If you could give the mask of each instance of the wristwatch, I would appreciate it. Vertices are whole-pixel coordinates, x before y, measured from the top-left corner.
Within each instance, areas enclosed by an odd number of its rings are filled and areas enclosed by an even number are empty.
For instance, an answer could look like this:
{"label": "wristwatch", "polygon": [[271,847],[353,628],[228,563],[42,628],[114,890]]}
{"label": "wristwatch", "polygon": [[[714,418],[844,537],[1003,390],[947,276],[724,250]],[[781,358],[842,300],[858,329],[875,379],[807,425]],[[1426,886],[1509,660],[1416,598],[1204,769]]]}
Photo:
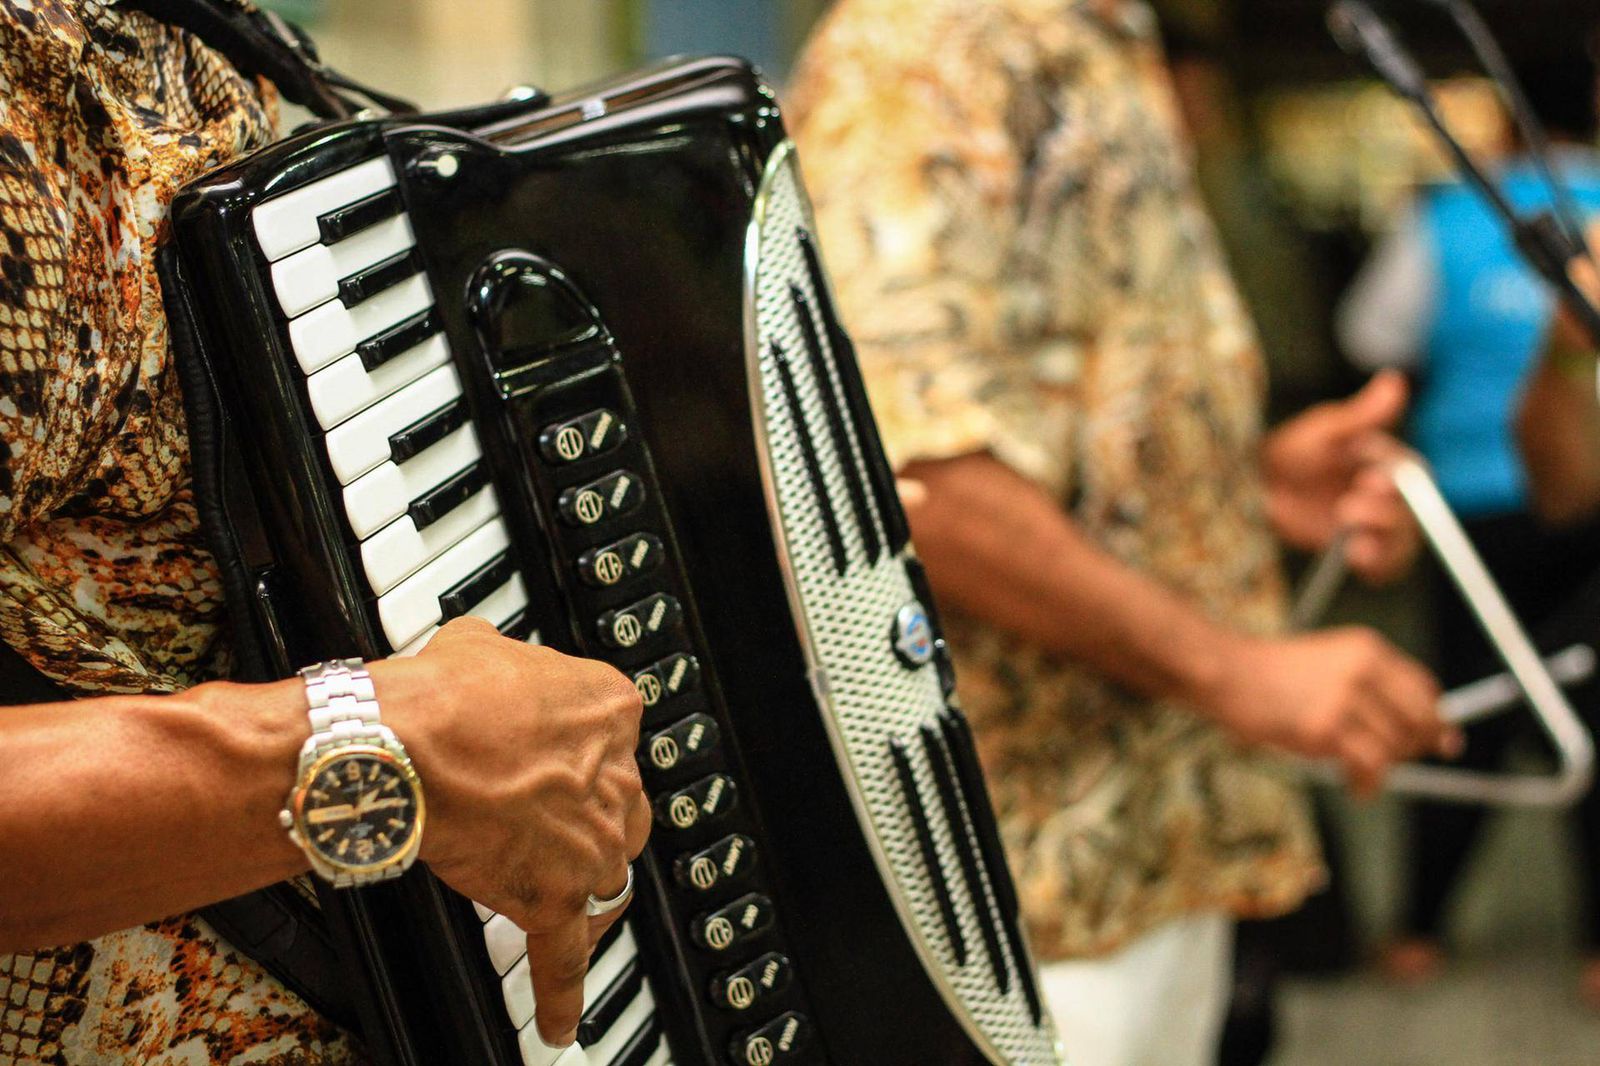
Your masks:
{"label": "wristwatch", "polygon": [[291,840],[305,852],[314,872],[337,887],[358,887],[398,877],[414,862],[420,846],[425,810],[422,782],[398,737],[381,723],[371,678],[360,658],[325,662],[301,670],[308,698],[311,735],[301,749],[296,783],[279,817]]}

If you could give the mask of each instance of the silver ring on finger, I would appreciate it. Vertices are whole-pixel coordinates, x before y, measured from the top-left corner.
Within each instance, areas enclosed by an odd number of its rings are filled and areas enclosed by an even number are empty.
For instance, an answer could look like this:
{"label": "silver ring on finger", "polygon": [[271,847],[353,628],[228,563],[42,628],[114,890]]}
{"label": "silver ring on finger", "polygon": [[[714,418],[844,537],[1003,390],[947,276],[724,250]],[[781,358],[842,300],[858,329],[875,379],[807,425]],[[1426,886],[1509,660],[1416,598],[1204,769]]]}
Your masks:
{"label": "silver ring on finger", "polygon": [[631,899],[634,891],[634,872],[633,867],[630,862],[626,867],[626,882],[621,891],[610,899],[600,899],[591,893],[586,899],[586,914],[590,917],[601,917],[625,907]]}

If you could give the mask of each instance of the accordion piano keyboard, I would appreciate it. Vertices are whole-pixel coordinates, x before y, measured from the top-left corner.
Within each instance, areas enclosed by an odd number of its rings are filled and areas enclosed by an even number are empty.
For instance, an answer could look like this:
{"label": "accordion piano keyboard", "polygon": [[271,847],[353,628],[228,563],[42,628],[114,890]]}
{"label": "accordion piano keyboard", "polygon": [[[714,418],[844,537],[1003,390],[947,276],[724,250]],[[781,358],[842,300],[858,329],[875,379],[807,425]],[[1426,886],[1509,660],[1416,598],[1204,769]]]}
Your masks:
{"label": "accordion piano keyboard", "polygon": [[[304,373],[311,418],[321,433],[383,634],[396,654],[414,654],[446,620],[459,615],[481,616],[509,634],[538,641],[527,625],[527,590],[509,555],[509,537],[451,359],[388,159],[379,157],[263,202],[251,215],[258,245],[271,264],[272,284],[297,366]],[[494,967],[525,1066],[670,1066],[669,1055],[631,933],[619,921],[597,947],[585,985],[585,1010],[577,1044],[565,1050],[546,1047],[537,1034],[525,936],[509,919],[478,905],[489,962]]]}

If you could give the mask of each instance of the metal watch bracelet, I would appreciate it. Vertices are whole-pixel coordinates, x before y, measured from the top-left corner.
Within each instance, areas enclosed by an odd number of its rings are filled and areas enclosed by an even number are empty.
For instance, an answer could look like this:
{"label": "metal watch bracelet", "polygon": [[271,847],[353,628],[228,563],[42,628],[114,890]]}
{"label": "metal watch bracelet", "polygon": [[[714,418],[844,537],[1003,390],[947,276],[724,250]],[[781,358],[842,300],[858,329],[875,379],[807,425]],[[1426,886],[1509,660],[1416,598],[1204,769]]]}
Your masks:
{"label": "metal watch bracelet", "polygon": [[[403,747],[392,730],[380,723],[380,710],[371,676],[360,658],[351,658],[314,664],[299,671],[305,685],[311,734],[301,748],[298,771],[302,776],[325,752],[352,744],[374,744],[403,751]],[[397,879],[405,872],[407,866],[397,863],[380,871],[359,876],[343,871],[337,871],[330,877],[319,869],[319,873],[339,889]]]}

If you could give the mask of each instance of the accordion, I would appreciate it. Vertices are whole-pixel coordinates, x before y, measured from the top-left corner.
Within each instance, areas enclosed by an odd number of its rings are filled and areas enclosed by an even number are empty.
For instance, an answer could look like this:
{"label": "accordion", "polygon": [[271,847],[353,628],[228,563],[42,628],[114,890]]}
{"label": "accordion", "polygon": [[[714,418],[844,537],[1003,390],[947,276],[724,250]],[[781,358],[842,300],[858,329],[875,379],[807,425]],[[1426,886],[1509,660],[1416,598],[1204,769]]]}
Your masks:
{"label": "accordion", "polygon": [[740,60],[680,60],[561,97],[527,96],[464,112],[354,119],[315,126],[199,180],[176,201],[162,271],[191,412],[198,485],[253,672],[284,677],[306,661],[410,654],[451,616],[480,615],[510,635],[611,662],[632,677],[646,707],[639,758],[657,818],[631,910],[594,952],[578,1048],[560,1054],[536,1039],[523,937],[513,924],[451,891],[421,866],[391,884],[323,895],[323,910],[342,938],[369,1048],[387,1066],[894,1064],[1057,1063],[971,737],[951,697],[952,675],[848,340],[835,316],[795,161],[772,92]]}

